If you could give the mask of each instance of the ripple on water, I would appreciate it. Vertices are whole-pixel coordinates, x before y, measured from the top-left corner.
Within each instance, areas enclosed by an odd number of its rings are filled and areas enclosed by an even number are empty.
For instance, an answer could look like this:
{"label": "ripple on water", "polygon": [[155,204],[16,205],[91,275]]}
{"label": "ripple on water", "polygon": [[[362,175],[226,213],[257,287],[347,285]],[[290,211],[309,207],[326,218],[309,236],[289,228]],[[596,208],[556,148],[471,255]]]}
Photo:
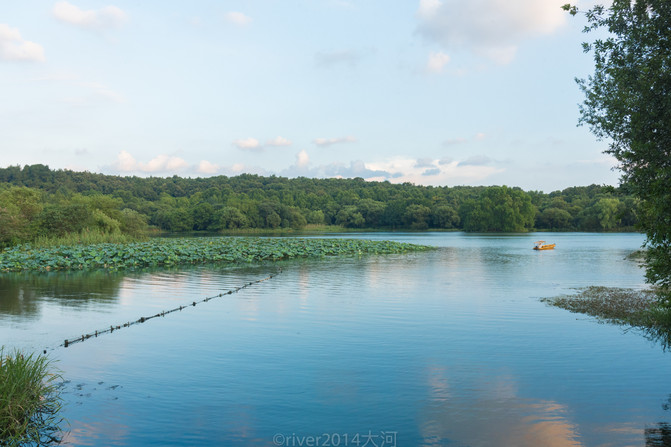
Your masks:
{"label": "ripple on water", "polygon": [[26,331],[46,321],[50,336],[150,312],[219,293],[269,275],[280,265],[284,272],[273,279],[175,314],[54,352],[71,383],[66,395],[72,445],[213,445],[271,445],[275,433],[318,435],[324,432],[357,433],[398,432],[398,445],[642,445],[642,429],[670,419],[662,406],[671,391],[663,371],[670,366],[668,356],[640,336],[541,304],[537,299],[585,285],[642,284],[642,272],[634,263],[621,259],[621,253],[640,243],[626,236],[551,235],[559,245],[553,253],[534,253],[528,243],[538,235],[491,237],[405,233],[375,236],[440,246],[436,251],[399,256],[369,256],[238,267],[207,267],[127,273],[109,283],[107,301],[91,300],[91,306],[59,306],[56,295],[47,302],[36,301],[39,319],[26,320]]}

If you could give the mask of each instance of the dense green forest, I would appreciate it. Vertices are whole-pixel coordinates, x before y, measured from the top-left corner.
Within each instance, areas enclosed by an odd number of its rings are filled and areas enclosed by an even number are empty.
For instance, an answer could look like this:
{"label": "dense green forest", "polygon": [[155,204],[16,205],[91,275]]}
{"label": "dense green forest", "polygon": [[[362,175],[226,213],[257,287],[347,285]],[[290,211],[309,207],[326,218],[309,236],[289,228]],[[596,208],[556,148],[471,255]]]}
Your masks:
{"label": "dense green forest", "polygon": [[245,174],[234,177],[219,176],[206,178],[156,177],[124,177],[65,170],[53,170],[44,165],[0,167],[0,245],[7,246],[41,237],[53,237],[93,229],[107,233],[143,234],[149,227],[171,232],[218,231],[248,228],[252,229],[303,228],[310,224],[375,229],[455,229],[472,232],[521,232],[533,230],[578,231],[629,231],[636,225],[638,201],[622,188],[595,185],[569,188],[549,193],[504,186],[474,187],[437,187],[365,181],[361,179],[327,179],[267,177]]}

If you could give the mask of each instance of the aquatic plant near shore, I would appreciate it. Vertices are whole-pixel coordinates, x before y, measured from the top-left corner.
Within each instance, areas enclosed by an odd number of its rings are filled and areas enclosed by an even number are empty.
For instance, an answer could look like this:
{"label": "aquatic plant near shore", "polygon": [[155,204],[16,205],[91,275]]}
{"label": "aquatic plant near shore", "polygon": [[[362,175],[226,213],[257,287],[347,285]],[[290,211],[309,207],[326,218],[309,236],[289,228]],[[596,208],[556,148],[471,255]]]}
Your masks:
{"label": "aquatic plant near shore", "polygon": [[198,238],[154,239],[150,241],[118,244],[68,245],[54,247],[34,248],[28,245],[17,246],[0,253],[0,272],[106,269],[112,270],[143,267],[220,262],[232,263],[318,257],[343,255],[380,254],[402,253],[427,250],[431,247],[388,241],[376,241],[345,239],[217,237],[219,238]]}
{"label": "aquatic plant near shore", "polygon": [[54,372],[50,361],[43,355],[24,354],[18,351],[6,354],[3,346],[0,350],[0,445],[7,446],[44,445],[58,442],[59,425],[62,419],[58,416],[61,406],[61,400],[59,391],[60,375]]}
{"label": "aquatic plant near shore", "polygon": [[575,294],[541,299],[542,302],[577,313],[581,313],[593,316],[603,322],[628,326],[642,330],[647,337],[658,342],[667,350],[671,345],[671,311],[659,305],[659,297],[654,289],[637,290],[631,289],[596,286],[581,289]]}

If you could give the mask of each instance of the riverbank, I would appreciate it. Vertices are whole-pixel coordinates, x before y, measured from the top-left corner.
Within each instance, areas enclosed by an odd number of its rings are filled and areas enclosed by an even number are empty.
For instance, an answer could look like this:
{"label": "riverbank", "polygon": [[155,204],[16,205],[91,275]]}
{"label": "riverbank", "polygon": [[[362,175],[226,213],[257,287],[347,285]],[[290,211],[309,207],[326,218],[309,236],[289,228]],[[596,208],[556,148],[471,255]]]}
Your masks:
{"label": "riverbank", "polygon": [[426,246],[397,242],[344,239],[230,237],[200,238],[159,238],[142,242],[120,243],[108,243],[85,245],[66,245],[51,247],[35,248],[27,244],[14,247],[0,253],[0,272],[83,270],[105,269],[109,270],[190,264],[199,264],[216,262],[233,263],[245,263],[257,261],[273,261],[297,258],[314,258],[328,256],[345,256],[371,254],[386,254],[401,253],[430,250]]}

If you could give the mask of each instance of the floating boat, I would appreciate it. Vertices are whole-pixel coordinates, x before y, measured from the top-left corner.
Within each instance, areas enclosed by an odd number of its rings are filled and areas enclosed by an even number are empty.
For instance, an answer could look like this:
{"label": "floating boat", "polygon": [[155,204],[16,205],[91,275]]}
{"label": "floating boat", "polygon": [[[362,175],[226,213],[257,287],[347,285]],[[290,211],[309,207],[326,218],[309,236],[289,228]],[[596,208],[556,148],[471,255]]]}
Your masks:
{"label": "floating boat", "polygon": [[556,244],[546,244],[546,241],[538,241],[534,242],[534,246],[533,249],[536,250],[550,250],[555,248]]}

